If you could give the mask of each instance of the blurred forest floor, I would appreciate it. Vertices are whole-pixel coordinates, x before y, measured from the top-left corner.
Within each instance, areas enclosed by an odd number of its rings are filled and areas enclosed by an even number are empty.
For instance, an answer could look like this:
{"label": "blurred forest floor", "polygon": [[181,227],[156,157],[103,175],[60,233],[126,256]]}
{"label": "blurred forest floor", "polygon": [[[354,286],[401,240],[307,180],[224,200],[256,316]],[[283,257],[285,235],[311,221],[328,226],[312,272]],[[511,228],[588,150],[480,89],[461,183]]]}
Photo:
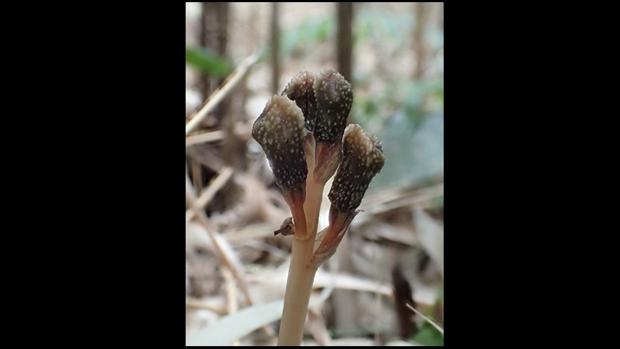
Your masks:
{"label": "blurred forest floor", "polygon": [[[333,257],[318,271],[303,345],[380,345],[385,343],[407,345],[443,345],[443,333],[412,311],[404,319],[393,298],[410,286],[415,307],[443,328],[443,3],[353,3],[352,14],[344,8],[339,16],[336,3],[279,3],[275,9],[273,3],[188,3],[186,15],[186,122],[193,118],[209,96],[221,94],[224,98],[187,133],[187,249],[186,254],[187,338],[205,344],[274,345],[286,280],[290,251],[290,238],[272,234],[290,213],[275,183],[263,151],[251,137],[251,126],[273,94],[281,92],[290,78],[303,69],[318,72],[327,67],[350,69],[355,101],[349,118],[382,140],[386,160],[384,170],[373,180],[349,232]],[[217,90],[245,63],[249,63],[232,89],[223,93]],[[329,182],[325,190],[319,230],[327,225]],[[351,40],[337,34],[341,26],[350,26]],[[346,57],[346,46],[353,47],[350,56]],[[235,326],[223,326],[229,319]],[[274,37],[278,54],[274,57]],[[346,58],[337,63],[343,51]]]}

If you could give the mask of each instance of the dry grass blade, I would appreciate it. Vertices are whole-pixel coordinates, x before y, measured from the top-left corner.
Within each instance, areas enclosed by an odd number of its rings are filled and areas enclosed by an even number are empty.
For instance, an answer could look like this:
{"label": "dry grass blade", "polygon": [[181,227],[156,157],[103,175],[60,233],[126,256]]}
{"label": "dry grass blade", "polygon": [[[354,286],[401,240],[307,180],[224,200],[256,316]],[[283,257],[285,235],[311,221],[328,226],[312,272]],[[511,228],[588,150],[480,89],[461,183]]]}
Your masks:
{"label": "dry grass blade", "polygon": [[369,279],[363,279],[355,276],[342,273],[328,273],[319,271],[316,276],[315,281],[315,287],[331,287],[341,289],[346,289],[371,292],[379,293],[385,295],[391,295],[392,291],[390,286],[381,284]]}
{"label": "dry grass blade", "polygon": [[196,195],[195,188],[194,188],[187,172],[186,170],[186,196],[193,197],[197,196]]}
{"label": "dry grass blade", "polygon": [[401,207],[412,206],[423,208],[429,208],[433,207],[433,200],[443,196],[443,183],[435,186],[413,192],[387,191],[378,195],[373,196],[372,198],[366,199],[360,210],[364,210],[364,215],[360,215],[353,221],[353,225],[360,225],[372,219],[374,215],[384,213]]}
{"label": "dry grass blade", "polygon": [[199,222],[203,225],[209,236],[219,258],[224,265],[231,271],[242,291],[248,304],[252,304],[252,298],[246,283],[241,273],[234,263],[230,258],[221,245],[221,241],[215,236],[216,234],[210,226],[204,212],[201,211],[193,199],[189,198],[191,206],[196,212]]}
{"label": "dry grass blade", "polygon": [[187,298],[189,299],[186,299],[186,306],[191,308],[198,309],[205,309],[215,313],[221,316],[227,315],[227,313],[226,309],[207,303],[197,300],[191,299]]}
{"label": "dry grass blade", "polygon": [[207,100],[201,109],[197,112],[194,115],[186,125],[186,135],[187,135],[198,126],[201,121],[205,118],[207,114],[215,108],[237,85],[248,72],[253,65],[257,62],[260,56],[258,53],[254,53],[242,61],[232,74],[225,81],[223,86],[214,92]]}
{"label": "dry grass blade", "polygon": [[371,195],[364,201],[360,207],[362,209],[366,212],[371,212],[376,208],[380,208],[384,205],[404,200],[418,200],[425,201],[444,194],[444,185],[442,182],[430,186],[412,189],[405,186],[391,189],[385,189]]}
{"label": "dry grass blade", "polygon": [[[224,130],[214,130],[196,134],[188,135],[186,138],[186,147],[190,147],[195,145],[220,141],[227,137]],[[251,125],[244,122],[238,122],[228,131],[232,131],[235,137],[237,137],[242,140],[246,140],[247,138],[251,136],[251,132],[252,128]]]}
{"label": "dry grass blade", "polygon": [[222,130],[217,130],[190,136],[186,137],[186,147],[198,144],[213,142],[223,139],[224,134]]}
{"label": "dry grass blade", "polygon": [[223,272],[225,280],[226,292],[227,306],[227,310],[229,314],[236,312],[238,310],[237,295],[233,277],[229,270],[225,269]]}
{"label": "dry grass blade", "polygon": [[[226,290],[227,308],[228,314],[232,314],[238,311],[238,307],[236,289],[233,278],[229,270],[225,269],[224,268],[223,272],[225,280]],[[239,346],[239,342],[238,340],[232,343],[235,346]]]}
{"label": "dry grass blade", "polygon": [[[210,224],[203,210],[197,204],[194,193],[191,186],[186,188],[186,200],[198,218],[198,222],[204,227],[213,245],[217,255],[226,268],[228,268],[231,272],[241,288],[248,304],[252,304],[252,298],[250,294],[246,283],[238,267],[231,259],[222,245],[220,239],[215,235],[218,235]],[[190,183],[188,178],[186,172],[186,183]]]}
{"label": "dry grass blade", "polygon": [[[186,184],[190,184],[186,189],[186,200],[198,218],[199,223],[204,227],[215,249],[217,255],[226,268],[231,272],[242,292],[248,305],[252,305],[254,302],[250,293],[249,288],[245,279],[241,264],[235,262],[236,260],[232,255],[232,249],[228,247],[223,246],[224,239],[219,235],[209,223],[207,218],[203,210],[199,208],[195,198],[194,192],[192,189],[191,184],[186,172]],[[273,330],[269,327],[263,327],[264,332],[269,336],[273,335]]]}
{"label": "dry grass blade", "polygon": [[283,308],[283,300],[278,300],[270,303],[260,304],[245,308],[235,313],[218,320],[207,327],[188,334],[186,338],[186,346],[219,346],[230,345],[242,337],[263,326],[263,328],[271,328],[265,326],[279,319]]}
{"label": "dry grass blade", "polygon": [[[327,272],[321,268],[317,272],[313,285],[313,289],[322,288],[328,288],[377,293],[393,299],[393,295],[391,286],[372,280],[345,273]],[[278,289],[283,292],[286,280],[286,274],[291,258],[281,264],[278,268],[256,273],[252,273],[247,276],[249,282],[257,286],[262,285],[269,288]],[[432,306],[437,301],[437,294],[433,288],[419,287],[413,296],[414,300],[419,306],[426,307]],[[311,301],[309,308],[315,308],[315,304]]]}
{"label": "dry grass blade", "polygon": [[444,333],[444,329],[428,317],[421,312],[417,310],[409,304],[406,304],[406,306],[417,314],[421,316],[422,318],[428,322],[434,327],[443,335]]}
{"label": "dry grass blade", "polygon": [[[364,291],[374,293],[378,293],[389,298],[393,298],[392,288],[389,286],[370,279],[361,278],[350,274],[342,273],[330,273],[319,270],[316,276],[314,287],[332,287],[338,289],[345,289],[359,291]],[[416,304],[427,306],[433,305],[437,297],[435,292],[429,289],[423,288],[419,288],[413,296]]]}

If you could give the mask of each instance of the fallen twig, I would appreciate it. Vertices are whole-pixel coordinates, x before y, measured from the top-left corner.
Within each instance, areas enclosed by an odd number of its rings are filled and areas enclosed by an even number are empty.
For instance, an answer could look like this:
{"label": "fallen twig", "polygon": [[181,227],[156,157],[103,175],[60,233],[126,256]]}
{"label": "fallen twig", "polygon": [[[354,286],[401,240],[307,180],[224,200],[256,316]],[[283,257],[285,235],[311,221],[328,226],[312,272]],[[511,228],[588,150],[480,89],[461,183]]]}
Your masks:
{"label": "fallen twig", "polygon": [[[242,292],[248,305],[254,304],[252,297],[245,279],[243,270],[239,270],[243,267],[233,262],[232,256],[227,253],[225,248],[221,244],[220,239],[222,239],[208,221],[206,215],[202,209],[198,207],[195,197],[191,188],[187,188],[186,193],[186,199],[198,219],[198,221],[205,229],[215,249],[217,255],[226,268],[230,271]],[[270,327],[266,326],[263,329],[267,335],[273,335],[273,331]],[[186,183],[189,183],[189,178],[186,178]]]}
{"label": "fallen twig", "polygon": [[210,95],[206,102],[199,111],[194,114],[194,115],[186,125],[186,135],[187,135],[198,126],[201,121],[205,118],[207,114],[215,108],[237,85],[248,72],[251,67],[257,62],[260,56],[258,53],[254,53],[242,61],[232,74],[226,79],[223,86]]}
{"label": "fallen twig", "polygon": [[212,142],[220,140],[223,138],[223,130],[217,130],[190,136],[186,137],[186,146],[190,146],[198,144]]}

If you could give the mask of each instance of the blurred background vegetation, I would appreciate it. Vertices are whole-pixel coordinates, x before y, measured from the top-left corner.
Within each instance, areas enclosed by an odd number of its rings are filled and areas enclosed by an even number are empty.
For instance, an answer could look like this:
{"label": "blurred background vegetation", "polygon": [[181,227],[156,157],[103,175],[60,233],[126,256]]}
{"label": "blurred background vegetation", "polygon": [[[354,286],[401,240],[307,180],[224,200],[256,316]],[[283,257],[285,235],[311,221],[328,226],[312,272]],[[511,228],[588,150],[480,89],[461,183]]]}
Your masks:
{"label": "blurred background vegetation", "polygon": [[[208,100],[219,94],[222,100],[200,119],[200,123],[187,134],[187,163],[188,191],[204,215],[194,214],[188,204],[187,219],[187,343],[273,344],[286,278],[290,241],[272,233],[289,213],[276,188],[263,152],[250,136],[251,126],[273,94],[279,94],[293,75],[302,70],[316,71],[333,66],[353,84],[354,101],[350,119],[382,140],[386,161],[383,171],[373,180],[360,209],[363,209],[337,252],[317,276],[304,345],[374,345],[387,344],[418,345],[443,345],[443,335],[437,328],[413,312],[403,312],[398,288],[410,287],[415,307],[443,328],[443,3],[390,3],[186,3],[186,123],[197,116]],[[326,225],[329,200],[325,197],[321,225]],[[233,319],[236,326],[221,325]],[[219,90],[232,81],[232,88]],[[226,249],[223,257],[218,248]]]}

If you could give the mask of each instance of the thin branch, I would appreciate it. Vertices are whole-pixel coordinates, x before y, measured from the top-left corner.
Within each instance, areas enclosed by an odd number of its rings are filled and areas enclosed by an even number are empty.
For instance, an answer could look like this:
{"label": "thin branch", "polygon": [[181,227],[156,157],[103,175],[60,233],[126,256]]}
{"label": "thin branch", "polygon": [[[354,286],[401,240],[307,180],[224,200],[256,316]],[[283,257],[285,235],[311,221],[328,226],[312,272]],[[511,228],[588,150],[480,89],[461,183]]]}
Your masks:
{"label": "thin branch", "polygon": [[[219,235],[211,225],[203,210],[199,207],[191,186],[186,188],[186,200],[197,217],[199,222],[207,232],[208,235],[213,245],[217,255],[225,267],[229,269],[242,289],[243,292],[246,299],[246,303],[252,304],[252,298],[248,290],[246,281],[242,276],[242,274],[237,266],[231,259],[220,242]],[[189,179],[186,177],[186,183],[189,183]]]}
{"label": "thin branch", "polygon": [[206,230],[219,258],[226,268],[230,270],[243,292],[247,304],[254,304],[246,282],[236,265],[231,260],[230,256],[227,255],[224,249],[221,245],[216,233],[210,225],[204,212],[198,208],[196,201],[192,198],[188,196],[187,200],[189,201],[192,208],[197,215],[198,221]]}
{"label": "thin branch", "polygon": [[234,284],[234,279],[231,273],[226,269],[224,269],[224,276],[226,289],[227,309],[229,314],[235,313],[238,309],[238,305],[235,285]]}
{"label": "thin branch", "polygon": [[[186,147],[190,147],[198,144],[214,142],[220,141],[224,139],[226,135],[224,130],[215,130],[197,134],[190,135],[186,137]],[[251,137],[252,125],[251,123],[241,122],[237,122],[234,126],[234,136],[239,138],[243,141],[245,141]]]}
{"label": "thin branch", "polygon": [[425,320],[435,327],[442,335],[444,334],[444,330],[436,323],[428,317],[421,312],[417,310],[409,304],[407,302],[405,305],[410,309],[420,316]]}
{"label": "thin branch", "polygon": [[198,144],[218,141],[223,138],[223,131],[219,130],[208,132],[190,136],[186,137],[186,147]]}
{"label": "thin branch", "polygon": [[[232,314],[237,312],[238,308],[237,295],[233,277],[229,270],[223,268],[223,273],[225,280],[226,293],[227,307],[228,314]],[[231,346],[239,346],[239,340],[236,340]]]}
{"label": "thin branch", "polygon": [[[232,176],[233,170],[229,167],[225,167],[219,174],[200,195],[196,202],[198,208],[201,209],[205,207],[213,198],[218,191],[225,185]],[[195,215],[194,209],[190,209],[186,211],[186,222],[190,221]]]}
{"label": "thin branch", "polygon": [[231,92],[248,72],[253,65],[257,62],[260,56],[258,53],[254,53],[243,60],[231,75],[226,80],[223,86],[214,92],[207,100],[201,109],[197,112],[194,115],[186,125],[186,136],[199,125],[199,124],[206,116],[210,112]]}
{"label": "thin branch", "polygon": [[[186,199],[198,219],[198,221],[205,229],[213,245],[218,257],[225,267],[230,271],[242,292],[248,305],[255,304],[249,290],[249,288],[244,276],[244,272],[240,266],[233,262],[232,256],[230,256],[222,245],[220,239],[223,239],[210,224],[206,215],[202,209],[198,207],[195,196],[191,188],[186,188]],[[263,327],[263,331],[269,336],[273,335],[273,331],[270,326]],[[189,183],[189,179],[186,177],[186,183]]]}

